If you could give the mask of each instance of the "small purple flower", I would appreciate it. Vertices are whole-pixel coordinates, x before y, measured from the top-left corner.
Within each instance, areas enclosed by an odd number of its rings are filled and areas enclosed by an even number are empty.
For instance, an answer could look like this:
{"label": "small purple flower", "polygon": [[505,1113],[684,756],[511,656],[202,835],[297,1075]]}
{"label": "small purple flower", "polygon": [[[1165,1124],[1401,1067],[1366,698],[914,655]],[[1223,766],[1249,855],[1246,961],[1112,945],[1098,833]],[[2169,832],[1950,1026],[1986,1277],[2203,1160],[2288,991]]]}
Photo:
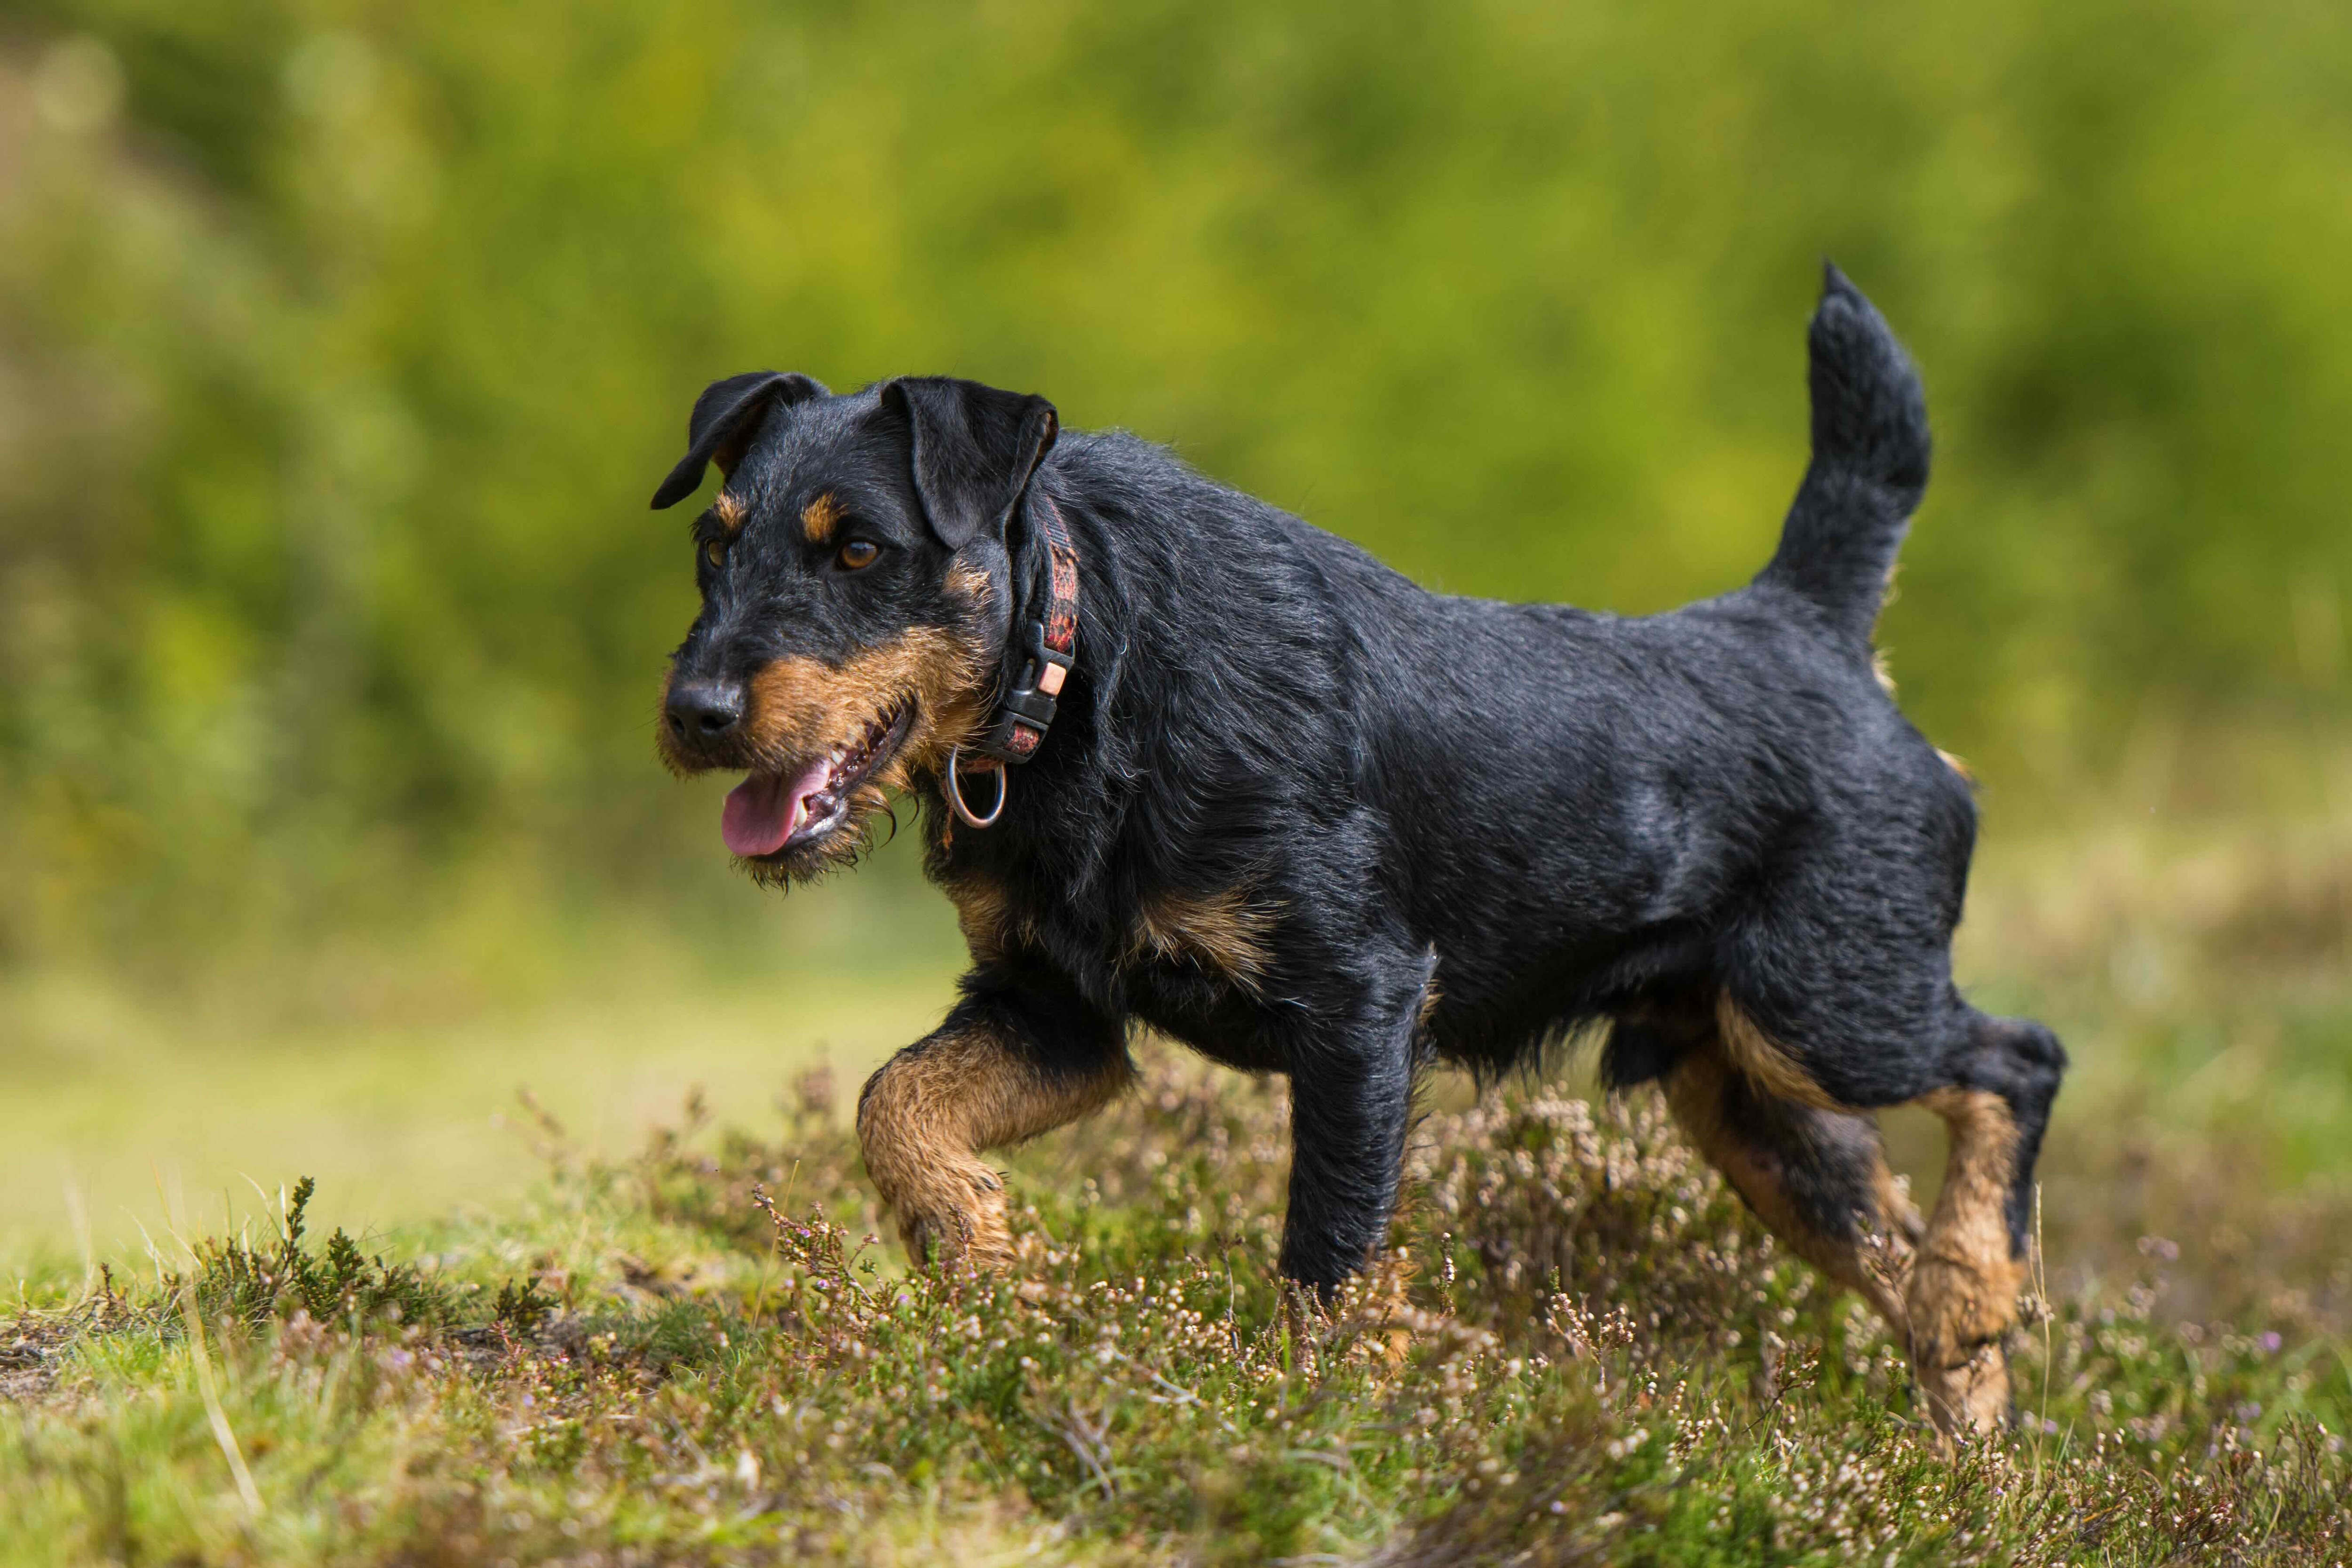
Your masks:
{"label": "small purple flower", "polygon": [[2263,1332],[2258,1342],[2264,1353],[2275,1353],[2282,1348],[2283,1341],[2281,1334],[2274,1331]]}

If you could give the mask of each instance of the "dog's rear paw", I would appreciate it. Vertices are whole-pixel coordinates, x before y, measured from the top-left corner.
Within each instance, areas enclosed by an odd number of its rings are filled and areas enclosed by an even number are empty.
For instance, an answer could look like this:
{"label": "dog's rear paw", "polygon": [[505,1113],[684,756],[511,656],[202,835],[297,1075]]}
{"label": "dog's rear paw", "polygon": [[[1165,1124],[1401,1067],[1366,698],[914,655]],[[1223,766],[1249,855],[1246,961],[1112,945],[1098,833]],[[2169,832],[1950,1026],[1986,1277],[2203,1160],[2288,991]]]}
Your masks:
{"label": "dog's rear paw", "polygon": [[2006,1358],[2000,1342],[2014,1320],[2021,1270],[2007,1257],[1962,1258],[1929,1254],[1916,1259],[1908,1284],[1906,1305],[1913,1374],[1931,1419],[1945,1436],[1979,1435],[1999,1430],[2009,1419],[2011,1396]]}

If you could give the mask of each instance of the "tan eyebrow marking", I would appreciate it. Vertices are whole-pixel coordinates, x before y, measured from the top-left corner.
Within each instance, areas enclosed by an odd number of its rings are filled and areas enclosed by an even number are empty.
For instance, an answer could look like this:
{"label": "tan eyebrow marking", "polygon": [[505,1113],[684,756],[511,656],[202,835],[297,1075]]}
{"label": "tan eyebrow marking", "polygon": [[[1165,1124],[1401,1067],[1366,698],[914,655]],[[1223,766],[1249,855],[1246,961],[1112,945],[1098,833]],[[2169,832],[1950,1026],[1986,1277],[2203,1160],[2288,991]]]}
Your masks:
{"label": "tan eyebrow marking", "polygon": [[720,525],[731,534],[740,530],[748,510],[743,500],[738,497],[722,491],[715,498],[712,509]]}
{"label": "tan eyebrow marking", "polygon": [[804,534],[811,543],[823,544],[829,542],[841,516],[841,509],[831,492],[824,492],[810,501],[803,510],[802,522]]}

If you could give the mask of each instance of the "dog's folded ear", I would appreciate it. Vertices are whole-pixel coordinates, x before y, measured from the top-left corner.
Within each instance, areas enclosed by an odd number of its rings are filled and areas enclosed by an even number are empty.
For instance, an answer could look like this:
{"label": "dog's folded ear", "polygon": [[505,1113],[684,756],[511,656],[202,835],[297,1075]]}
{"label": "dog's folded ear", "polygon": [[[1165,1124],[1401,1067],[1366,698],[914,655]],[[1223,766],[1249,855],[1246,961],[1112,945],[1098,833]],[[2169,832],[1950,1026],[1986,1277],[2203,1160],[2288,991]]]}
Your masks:
{"label": "dog's folded ear", "polygon": [[902,377],[883,386],[882,400],[903,416],[910,431],[912,479],[933,533],[952,551],[979,534],[1001,531],[1035,469],[1056,439],[1059,420],[1053,405],[1042,397],[1002,391],[969,381],[939,377]]}
{"label": "dog's folded ear", "polygon": [[663,510],[688,497],[699,487],[708,465],[715,462],[723,476],[730,475],[741,459],[768,410],[828,395],[825,387],[806,375],[763,371],[733,376],[709,384],[697,399],[689,418],[689,450],[656,489],[651,503],[654,510]]}

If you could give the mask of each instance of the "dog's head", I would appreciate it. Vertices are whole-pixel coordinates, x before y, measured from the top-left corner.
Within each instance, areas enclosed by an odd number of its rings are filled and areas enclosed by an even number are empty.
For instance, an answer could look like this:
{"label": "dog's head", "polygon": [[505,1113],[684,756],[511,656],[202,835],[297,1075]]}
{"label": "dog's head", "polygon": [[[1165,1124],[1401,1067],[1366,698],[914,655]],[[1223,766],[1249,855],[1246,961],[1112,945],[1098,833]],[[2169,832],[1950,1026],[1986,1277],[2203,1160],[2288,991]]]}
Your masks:
{"label": "dog's head", "polygon": [[888,791],[938,771],[982,725],[1007,645],[1012,593],[1005,531],[1016,503],[1057,433],[1055,411],[1045,400],[945,378],[903,378],[840,397],[803,375],[756,373],[712,384],[697,401],[689,423],[689,450],[653,498],[656,510],[686,499],[715,463],[725,481],[691,535],[702,608],[671,661],[657,723],[662,758],[681,776],[722,768],[748,774],[726,801],[721,831],[729,850],[761,881],[803,880],[855,857]]}

